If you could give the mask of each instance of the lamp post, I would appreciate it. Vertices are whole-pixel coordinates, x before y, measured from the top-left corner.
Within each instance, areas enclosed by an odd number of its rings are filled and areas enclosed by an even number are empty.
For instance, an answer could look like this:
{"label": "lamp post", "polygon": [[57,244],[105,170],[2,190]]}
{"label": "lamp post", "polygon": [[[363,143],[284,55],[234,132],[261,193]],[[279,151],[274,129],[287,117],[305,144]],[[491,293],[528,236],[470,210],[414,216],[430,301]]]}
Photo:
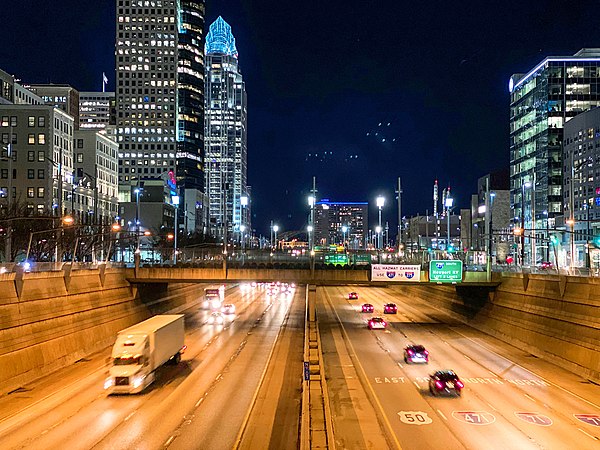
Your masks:
{"label": "lamp post", "polygon": [[451,227],[450,213],[453,206],[453,201],[454,199],[448,194],[445,200],[446,213],[447,217],[447,240],[446,251],[449,251],[451,244],[451,232],[450,225]]}
{"label": "lamp post", "polygon": [[571,252],[570,265],[571,269],[574,268],[575,251],[574,238],[574,229],[575,221],[572,217],[565,222],[570,226],[570,246]]}
{"label": "lamp post", "polygon": [[279,226],[275,224],[276,225],[273,225],[274,238],[275,244],[275,248],[276,250],[278,246],[277,239],[277,234],[279,230]]}
{"label": "lamp post", "polygon": [[314,233],[311,232],[314,230],[314,215],[315,197],[312,193],[308,198],[308,204],[310,208],[309,225],[311,229],[311,231],[309,234],[309,250],[312,251],[314,247]]}
{"label": "lamp post", "polygon": [[378,196],[376,199],[376,204],[378,208],[378,227],[377,227],[379,231],[377,231],[377,249],[381,248],[381,242],[382,220],[382,209],[385,203],[385,198],[382,196]]}
{"label": "lamp post", "polygon": [[241,242],[242,254],[244,254],[245,250],[245,236],[246,226],[242,224],[241,226],[240,224],[240,238]]}
{"label": "lamp post", "polygon": [[274,225],[272,220],[271,219],[270,226],[270,246],[271,252],[273,249],[273,229]]}
{"label": "lamp post", "polygon": [[521,209],[521,227],[522,231],[521,238],[521,266],[525,265],[525,232],[526,228],[525,223],[525,192],[527,188],[531,187],[531,183],[528,181],[522,183]]}
{"label": "lamp post", "polygon": [[176,195],[172,196],[172,204],[174,205],[175,209],[174,232],[174,256],[173,260],[175,266],[177,263],[177,253],[178,245],[177,247],[178,235],[178,210],[180,202],[180,197]]}
{"label": "lamp post", "polygon": [[348,227],[344,225],[341,229],[342,231],[343,236],[343,240],[342,245],[343,243],[344,248],[346,248],[346,232],[348,231]]}
{"label": "lamp post", "polygon": [[140,194],[143,189],[139,187],[134,190],[134,192],[136,196],[136,216],[135,221],[137,238],[136,241],[136,249],[135,253],[138,254],[140,253],[140,230],[139,207],[140,203],[139,200]]}

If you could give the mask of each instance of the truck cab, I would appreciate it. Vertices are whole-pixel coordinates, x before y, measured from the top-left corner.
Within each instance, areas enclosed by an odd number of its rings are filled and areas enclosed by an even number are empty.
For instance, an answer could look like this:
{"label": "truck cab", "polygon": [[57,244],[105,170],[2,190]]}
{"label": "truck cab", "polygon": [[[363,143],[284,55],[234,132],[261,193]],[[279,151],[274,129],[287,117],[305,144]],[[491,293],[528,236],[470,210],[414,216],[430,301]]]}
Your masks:
{"label": "truck cab", "polygon": [[154,375],[151,369],[150,343],[147,335],[129,335],[123,336],[119,335],[111,353],[112,365],[109,370],[110,378],[106,380],[109,386],[105,385],[105,389],[111,388],[112,393],[136,393],[140,392],[154,380]]}

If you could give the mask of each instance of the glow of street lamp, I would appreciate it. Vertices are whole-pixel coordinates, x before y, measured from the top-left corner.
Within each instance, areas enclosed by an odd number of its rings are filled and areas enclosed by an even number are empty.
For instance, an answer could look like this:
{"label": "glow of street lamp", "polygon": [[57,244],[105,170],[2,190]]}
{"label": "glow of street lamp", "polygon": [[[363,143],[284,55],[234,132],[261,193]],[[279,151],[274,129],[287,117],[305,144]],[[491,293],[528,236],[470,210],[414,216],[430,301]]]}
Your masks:
{"label": "glow of street lamp", "polygon": [[245,232],[246,228],[246,226],[244,225],[240,225],[240,230],[242,233]]}
{"label": "glow of street lamp", "polygon": [[118,223],[113,223],[111,227],[112,231],[117,232],[121,230],[121,225]]}
{"label": "glow of street lamp", "polygon": [[376,226],[375,230],[377,234],[378,233],[381,233],[382,229],[382,227],[380,226]]}
{"label": "glow of street lamp", "polygon": [[74,223],[74,219],[72,216],[68,215],[66,216],[64,216],[62,220],[65,225],[71,225]]}
{"label": "glow of street lamp", "polygon": [[279,226],[277,225],[273,225],[273,230],[274,232],[278,232],[279,230]]}
{"label": "glow of street lamp", "polygon": [[342,226],[342,232],[345,233],[349,230],[348,229],[346,226]]}
{"label": "glow of street lamp", "polygon": [[385,198],[382,196],[378,196],[376,199],[376,204],[378,208],[382,208],[383,207],[385,202]]}
{"label": "glow of street lamp", "polygon": [[313,231],[313,226],[309,225],[307,228],[307,230],[309,233]]}
{"label": "glow of street lamp", "polygon": [[315,201],[315,197],[311,195],[311,196],[308,197],[308,205],[312,207],[313,205],[314,207]]}

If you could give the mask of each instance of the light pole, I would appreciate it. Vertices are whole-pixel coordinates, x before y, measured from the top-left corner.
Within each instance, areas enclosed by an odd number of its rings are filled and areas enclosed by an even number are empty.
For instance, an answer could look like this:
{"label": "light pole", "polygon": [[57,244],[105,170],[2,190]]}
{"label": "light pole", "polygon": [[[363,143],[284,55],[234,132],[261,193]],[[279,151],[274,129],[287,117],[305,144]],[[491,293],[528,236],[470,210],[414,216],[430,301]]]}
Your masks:
{"label": "light pole", "polygon": [[453,206],[453,201],[454,199],[448,194],[445,200],[446,213],[447,217],[447,240],[446,251],[449,251],[451,246],[451,221],[450,216],[451,210]]}
{"label": "light pole", "polygon": [[575,221],[572,217],[565,222],[570,226],[570,246],[571,252],[570,265],[571,269],[574,268],[575,249],[574,240],[574,229]]}
{"label": "light pole", "polygon": [[174,256],[173,260],[175,266],[177,263],[177,253],[178,245],[177,247],[178,235],[178,209],[180,201],[180,197],[176,195],[172,196],[172,204],[174,205],[175,209],[174,232]]}
{"label": "light pole", "polygon": [[279,230],[279,226],[275,224],[276,225],[273,225],[274,236],[275,248],[276,249],[278,248],[277,235],[277,234]]}
{"label": "light pole", "polygon": [[270,228],[270,246],[271,252],[273,249],[273,235],[274,231],[273,229],[274,225],[272,220],[271,219]]}
{"label": "light pole", "polygon": [[240,235],[242,251],[242,254],[244,254],[245,250],[245,234],[246,226],[242,224],[241,226],[240,224],[240,231],[241,235]]}
{"label": "light pole", "polygon": [[348,227],[344,225],[341,229],[342,231],[343,236],[343,240],[342,245],[343,243],[344,248],[346,248],[346,232],[348,231]]}
{"label": "light pole", "polygon": [[376,199],[376,204],[378,208],[378,223],[377,240],[378,240],[377,245],[377,249],[381,248],[381,244],[382,218],[382,209],[385,203],[385,198],[382,196],[378,196]]}
{"label": "light pole", "polygon": [[139,187],[134,190],[134,192],[136,196],[136,219],[135,217],[136,230],[137,237],[136,244],[136,249],[135,253],[138,254],[140,253],[140,229],[139,208],[139,204],[140,204],[139,200],[140,194],[143,189]]}
{"label": "light pole", "polygon": [[309,227],[310,225],[311,231],[309,234],[309,251],[312,251],[314,247],[314,233],[312,232],[314,229],[314,215],[315,197],[312,193],[308,198],[308,204],[310,208]]}
{"label": "light pole", "polygon": [[522,183],[521,211],[521,227],[522,231],[521,238],[521,266],[525,265],[525,232],[526,228],[525,223],[525,190],[531,186],[531,183],[528,181]]}

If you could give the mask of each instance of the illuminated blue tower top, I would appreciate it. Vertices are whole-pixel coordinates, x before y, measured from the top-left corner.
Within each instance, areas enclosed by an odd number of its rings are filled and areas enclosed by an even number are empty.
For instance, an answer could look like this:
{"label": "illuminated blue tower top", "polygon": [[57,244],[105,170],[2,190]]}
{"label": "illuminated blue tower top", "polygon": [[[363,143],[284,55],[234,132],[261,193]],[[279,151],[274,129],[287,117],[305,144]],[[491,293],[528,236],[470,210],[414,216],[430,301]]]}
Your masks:
{"label": "illuminated blue tower top", "polygon": [[205,48],[205,54],[212,54],[216,53],[229,55],[238,58],[238,53],[235,44],[235,39],[232,34],[230,25],[225,22],[220,15],[210,26],[209,31],[206,37]]}

